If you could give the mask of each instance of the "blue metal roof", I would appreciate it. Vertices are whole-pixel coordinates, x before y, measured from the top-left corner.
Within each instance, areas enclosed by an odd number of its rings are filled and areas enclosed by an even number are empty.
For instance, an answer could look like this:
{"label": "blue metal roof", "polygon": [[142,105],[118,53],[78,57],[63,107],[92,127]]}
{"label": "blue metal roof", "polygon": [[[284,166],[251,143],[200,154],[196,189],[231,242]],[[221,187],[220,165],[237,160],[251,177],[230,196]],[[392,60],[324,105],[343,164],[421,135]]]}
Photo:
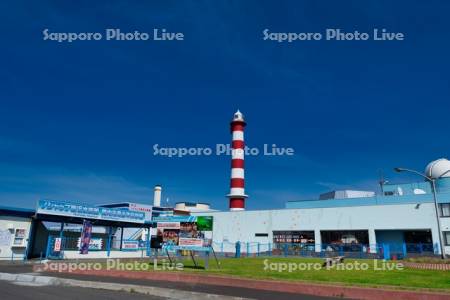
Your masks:
{"label": "blue metal roof", "polygon": [[[407,195],[401,196],[397,195],[387,196],[381,196],[357,198],[334,199],[322,200],[314,200],[292,201],[286,203],[286,208],[290,209],[301,208],[323,208],[342,207],[363,206],[386,205],[430,203],[434,201],[432,194],[422,194],[420,195]],[[450,203],[450,193],[438,193],[437,198],[439,203]]]}
{"label": "blue metal roof", "polygon": [[[376,195],[372,197],[350,198],[341,198],[321,200],[306,200],[290,201],[285,204],[285,208],[289,209],[302,208],[322,208],[343,207],[362,206],[385,205],[412,204],[417,204],[421,203],[434,202],[430,183],[425,181],[416,182],[399,184],[387,184],[383,185],[383,189],[384,195]],[[437,197],[438,203],[450,203],[450,178],[441,178],[436,181]]]}
{"label": "blue metal roof", "polygon": [[33,209],[22,208],[6,206],[0,206],[0,215],[12,216],[25,217],[31,217],[35,214],[35,210]]}

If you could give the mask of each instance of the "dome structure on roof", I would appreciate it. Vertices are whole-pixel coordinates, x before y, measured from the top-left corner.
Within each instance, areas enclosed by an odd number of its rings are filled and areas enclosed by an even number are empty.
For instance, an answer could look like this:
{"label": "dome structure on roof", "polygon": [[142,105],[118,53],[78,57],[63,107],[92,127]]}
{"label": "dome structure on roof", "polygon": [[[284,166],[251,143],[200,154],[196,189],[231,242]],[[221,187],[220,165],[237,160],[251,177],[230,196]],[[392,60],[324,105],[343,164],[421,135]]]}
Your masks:
{"label": "dome structure on roof", "polygon": [[435,160],[428,164],[425,170],[425,175],[432,178],[437,179],[439,178],[450,177],[450,162],[449,160],[445,158],[440,158],[442,159]]}

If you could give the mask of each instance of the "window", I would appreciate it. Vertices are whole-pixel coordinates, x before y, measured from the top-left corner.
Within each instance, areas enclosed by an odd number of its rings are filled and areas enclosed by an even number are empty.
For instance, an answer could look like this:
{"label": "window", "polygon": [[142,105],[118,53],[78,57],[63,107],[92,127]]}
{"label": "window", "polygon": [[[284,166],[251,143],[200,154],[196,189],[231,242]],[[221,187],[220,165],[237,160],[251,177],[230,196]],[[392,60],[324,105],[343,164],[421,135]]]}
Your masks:
{"label": "window", "polygon": [[444,238],[444,242],[445,246],[450,246],[450,231],[445,231],[447,232],[443,232]]}
{"label": "window", "polygon": [[441,203],[443,204],[439,204],[441,209],[441,217],[450,217],[450,203]]}
{"label": "window", "polygon": [[25,237],[26,230],[24,229],[17,229],[15,230],[14,243],[13,241],[14,246],[22,246],[24,245]]}
{"label": "window", "polygon": [[268,237],[268,233],[255,233],[255,237]]}

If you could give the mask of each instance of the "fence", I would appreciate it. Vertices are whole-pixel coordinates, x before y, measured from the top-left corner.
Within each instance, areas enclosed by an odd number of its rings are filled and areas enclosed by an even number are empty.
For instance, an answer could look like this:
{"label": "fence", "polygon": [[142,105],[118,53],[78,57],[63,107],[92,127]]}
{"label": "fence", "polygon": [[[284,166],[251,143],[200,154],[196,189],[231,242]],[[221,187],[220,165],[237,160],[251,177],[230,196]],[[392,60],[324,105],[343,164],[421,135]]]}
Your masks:
{"label": "fence", "polygon": [[247,257],[270,256],[283,256],[312,257],[325,257],[344,256],[348,258],[395,259],[401,259],[409,257],[426,256],[436,256],[439,248],[437,244],[413,244],[401,243],[397,244],[393,243],[375,244],[370,245],[366,244],[299,244],[277,243],[239,242],[239,244],[223,241],[225,242],[213,242],[212,245],[217,255],[223,257]]}
{"label": "fence", "polygon": [[[404,243],[364,244],[307,244],[273,243],[241,242],[235,243],[225,241],[221,242],[213,242],[212,246],[217,256],[222,257],[251,257],[268,256],[291,257],[316,257],[321,258],[326,257],[343,256],[347,258],[374,259],[403,259],[409,257],[428,256],[428,257],[437,255],[439,248],[437,244],[410,244]],[[107,238],[92,238],[88,251],[107,251],[109,256],[109,251],[140,251],[148,256],[158,253],[155,249],[150,249],[148,242],[140,240],[125,240],[121,241]],[[80,245],[80,239],[67,237],[60,238],[56,236],[49,236],[47,246],[45,257],[53,259],[61,258],[64,251],[79,251]]]}
{"label": "fence", "polygon": [[[126,239],[122,241],[115,239],[112,237],[92,237],[89,246],[89,252],[102,251],[108,252],[108,256],[111,251],[144,251],[147,256],[149,256],[149,242],[138,240],[134,240]],[[64,251],[79,251],[81,238],[69,237],[49,236],[48,238],[45,258],[56,259],[62,259]]]}

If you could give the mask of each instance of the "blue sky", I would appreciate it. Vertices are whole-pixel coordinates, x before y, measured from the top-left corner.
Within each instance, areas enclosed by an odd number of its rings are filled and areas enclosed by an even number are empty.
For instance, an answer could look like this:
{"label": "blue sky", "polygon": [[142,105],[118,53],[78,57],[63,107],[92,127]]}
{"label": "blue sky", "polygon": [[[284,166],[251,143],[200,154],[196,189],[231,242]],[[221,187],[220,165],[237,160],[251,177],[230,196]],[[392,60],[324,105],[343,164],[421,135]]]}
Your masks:
{"label": "blue sky", "polygon": [[[247,209],[283,207],[285,201],[317,198],[319,193],[338,188],[376,189],[380,168],[391,181],[409,181],[417,178],[392,173],[392,167],[403,166],[422,170],[430,160],[448,156],[450,147],[448,114],[450,110],[450,57],[448,1],[340,1],[219,1],[95,1],[41,1],[7,1],[0,4],[1,63],[0,72],[0,205],[32,207],[39,198],[65,199],[93,203],[124,201],[151,202],[153,184],[163,184],[163,196],[173,203],[179,201],[205,201],[220,209],[226,209],[228,203],[224,196],[229,188],[229,156],[170,158],[153,156],[153,144],[169,147],[209,147],[230,141],[229,121],[237,107],[244,113],[248,122],[246,140],[250,147],[262,147],[263,143],[295,148],[295,157],[251,157],[247,159],[246,171]],[[131,41],[102,41],[59,43],[42,40],[42,31],[46,28],[53,32],[102,32],[106,28],[120,28],[123,32],[136,30],[150,32],[156,27],[184,33],[186,39],[181,42]],[[340,28],[346,31],[371,31],[376,27],[406,34],[406,40],[389,42],[361,41],[306,41],[288,44],[264,41],[262,31],[267,28],[275,32],[322,32],[327,28]]]}

